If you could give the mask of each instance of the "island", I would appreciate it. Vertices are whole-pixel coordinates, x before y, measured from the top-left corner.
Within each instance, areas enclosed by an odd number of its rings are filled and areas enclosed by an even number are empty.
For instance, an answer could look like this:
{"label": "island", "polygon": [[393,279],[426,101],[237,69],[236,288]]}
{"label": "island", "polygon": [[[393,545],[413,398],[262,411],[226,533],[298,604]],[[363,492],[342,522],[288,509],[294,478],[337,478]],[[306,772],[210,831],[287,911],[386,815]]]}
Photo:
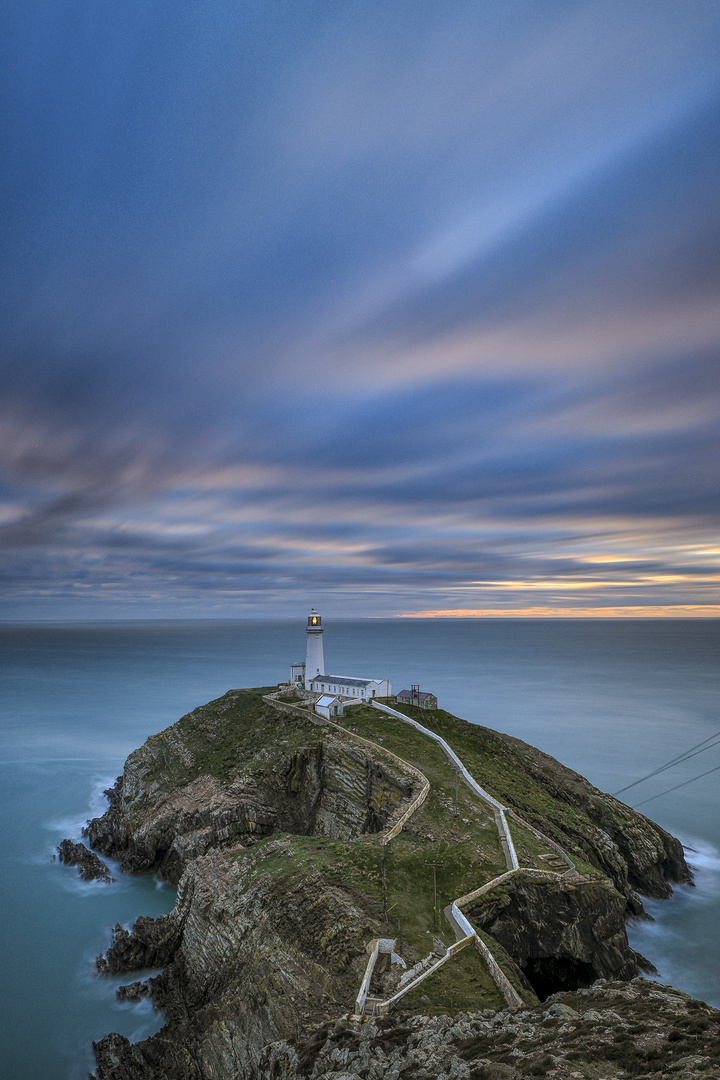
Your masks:
{"label": "island", "polygon": [[175,909],[156,920],[140,916],[130,932],[116,926],[111,947],[97,962],[100,973],[133,975],[160,968],[160,974],[131,981],[125,995],[150,994],[167,1019],[161,1031],[138,1044],[112,1033],[95,1045],[98,1080],[370,1080],[641,1077],[716,1078],[720,1067],[720,1013],[672,987],[642,977],[652,966],[628,946],[626,920],[646,917],[641,896],[665,897],[692,878],[679,840],[536,748],[443,711],[389,699],[356,703],[337,721],[318,716],[301,687],[237,689],[193,711],[132,753],[109,796],[108,812],[88,823],[87,840],[95,851],[119,861],[125,873],[155,874],[177,886]]}

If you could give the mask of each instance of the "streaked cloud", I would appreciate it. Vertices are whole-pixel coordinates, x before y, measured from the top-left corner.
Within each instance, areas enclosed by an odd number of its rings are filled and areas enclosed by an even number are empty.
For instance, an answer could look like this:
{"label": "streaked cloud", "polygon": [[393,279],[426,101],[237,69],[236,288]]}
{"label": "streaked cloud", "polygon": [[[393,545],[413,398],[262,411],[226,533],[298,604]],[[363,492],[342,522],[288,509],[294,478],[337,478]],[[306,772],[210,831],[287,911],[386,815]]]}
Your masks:
{"label": "streaked cloud", "polygon": [[4,67],[7,223],[0,297],[0,573],[6,618],[282,613],[314,600],[338,613],[714,614],[719,575],[720,329],[717,178],[720,158],[719,8],[702,0],[632,8],[621,2],[496,7],[310,4],[293,12],[273,0],[262,6],[152,2],[78,15],[44,0],[0,16],[9,63]]}

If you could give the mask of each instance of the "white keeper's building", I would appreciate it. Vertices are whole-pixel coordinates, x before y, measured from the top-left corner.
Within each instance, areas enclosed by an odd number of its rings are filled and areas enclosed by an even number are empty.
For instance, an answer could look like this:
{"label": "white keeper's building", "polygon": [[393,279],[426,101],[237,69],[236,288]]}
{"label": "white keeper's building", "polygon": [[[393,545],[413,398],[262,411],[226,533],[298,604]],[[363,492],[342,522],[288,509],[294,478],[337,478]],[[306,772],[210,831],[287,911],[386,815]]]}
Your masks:
{"label": "white keeper's building", "polygon": [[305,662],[291,665],[291,684],[321,696],[316,703],[316,710],[322,715],[342,715],[343,707],[376,698],[389,697],[393,691],[388,680],[328,674],[324,673],[323,634],[322,620],[316,609],[311,609],[306,628],[307,641]]}

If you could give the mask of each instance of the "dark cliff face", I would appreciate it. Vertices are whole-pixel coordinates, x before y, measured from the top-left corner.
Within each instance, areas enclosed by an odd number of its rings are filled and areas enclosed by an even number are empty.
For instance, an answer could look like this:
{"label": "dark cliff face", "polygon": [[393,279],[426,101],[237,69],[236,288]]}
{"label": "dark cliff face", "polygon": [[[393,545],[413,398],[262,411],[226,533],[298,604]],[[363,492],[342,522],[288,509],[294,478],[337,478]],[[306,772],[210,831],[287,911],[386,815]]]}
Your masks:
{"label": "dark cliff face", "polygon": [[[310,1075],[297,1061],[308,1032],[333,1023],[352,1006],[366,964],[369,939],[393,936],[409,966],[427,955],[436,930],[429,862],[438,861],[437,886],[442,905],[503,873],[505,866],[493,818],[464,790],[454,814],[454,775],[436,745],[403,724],[359,707],[344,719],[364,738],[377,740],[424,771],[431,783],[431,795],[384,857],[374,834],[398,818],[419,789],[417,776],[372,748],[298,718],[279,715],[263,702],[261,692],[234,691],[187,716],[131,754],[111,796],[108,812],[88,825],[90,843],[134,873],[155,872],[179,885],[175,910],[160,920],[140,919],[129,934],[117,926],[110,951],[97,962],[100,972],[133,973],[151,965],[165,968],[149,989],[168,1020],[162,1032],[137,1046],[114,1034],[98,1044],[99,1080],[219,1080]],[[515,877],[466,910],[474,926],[489,935],[507,977],[532,1002],[560,990],[587,986],[599,977],[628,979],[637,974],[638,958],[628,946],[623,918],[642,909],[634,890],[666,896],[672,882],[690,878],[677,840],[531,747],[437,711],[421,718],[453,745],[473,773],[520,816],[587,863],[572,879],[551,876],[553,851],[520,823],[512,824],[523,860],[544,873]],[[419,1014],[503,1008],[503,998],[470,949],[404,1001]],[[269,1044],[286,1047],[269,1060]]]}
{"label": "dark cliff face", "polygon": [[500,886],[484,895],[481,902],[466,910],[474,927],[487,931],[499,942],[518,965],[540,1000],[562,990],[589,986],[598,979],[617,978],[630,979],[638,975],[638,956],[628,945],[625,927],[625,904],[621,895],[601,882],[534,879],[528,876],[518,876],[507,886]]}

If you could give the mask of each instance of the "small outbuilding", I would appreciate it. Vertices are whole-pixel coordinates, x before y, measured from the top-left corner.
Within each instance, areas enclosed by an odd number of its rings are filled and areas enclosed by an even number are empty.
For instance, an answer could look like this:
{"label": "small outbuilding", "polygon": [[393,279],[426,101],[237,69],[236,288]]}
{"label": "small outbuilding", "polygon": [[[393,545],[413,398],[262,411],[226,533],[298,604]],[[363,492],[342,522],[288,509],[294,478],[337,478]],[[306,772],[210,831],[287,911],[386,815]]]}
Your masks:
{"label": "small outbuilding", "polygon": [[419,686],[413,685],[409,691],[405,689],[396,695],[396,701],[401,704],[412,705],[425,709],[437,709],[438,705],[436,696],[428,692],[420,691]]}
{"label": "small outbuilding", "polygon": [[344,713],[343,703],[340,697],[329,695],[322,695],[315,703],[315,712],[327,720],[335,717],[342,717]]}

